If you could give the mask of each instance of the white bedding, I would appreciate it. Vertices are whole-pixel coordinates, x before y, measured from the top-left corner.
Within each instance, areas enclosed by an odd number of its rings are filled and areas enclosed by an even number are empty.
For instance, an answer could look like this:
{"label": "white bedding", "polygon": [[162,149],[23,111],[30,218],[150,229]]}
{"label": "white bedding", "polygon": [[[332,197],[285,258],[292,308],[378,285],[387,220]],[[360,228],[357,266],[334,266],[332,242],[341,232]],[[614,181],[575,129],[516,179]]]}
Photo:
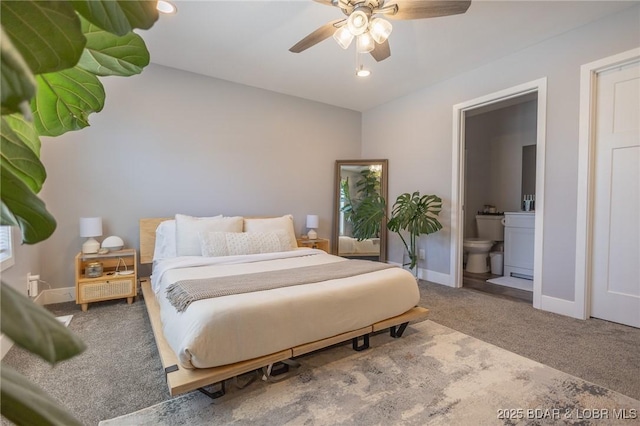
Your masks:
{"label": "white bedding", "polygon": [[405,312],[415,306],[419,300],[419,291],[414,277],[407,271],[400,268],[392,268],[347,278],[257,292],[200,300],[192,303],[185,312],[179,314],[165,297],[166,287],[179,280],[244,274],[346,261],[346,259],[331,255],[319,250],[302,249],[287,252],[212,258],[190,256],[162,260],[154,263],[152,284],[160,306],[164,335],[185,368],[206,368],[229,364],[262,356],[364,327]]}
{"label": "white bedding", "polygon": [[380,253],[380,238],[370,238],[359,241],[355,238],[347,236],[339,236],[339,246],[338,251],[340,255],[375,255]]}

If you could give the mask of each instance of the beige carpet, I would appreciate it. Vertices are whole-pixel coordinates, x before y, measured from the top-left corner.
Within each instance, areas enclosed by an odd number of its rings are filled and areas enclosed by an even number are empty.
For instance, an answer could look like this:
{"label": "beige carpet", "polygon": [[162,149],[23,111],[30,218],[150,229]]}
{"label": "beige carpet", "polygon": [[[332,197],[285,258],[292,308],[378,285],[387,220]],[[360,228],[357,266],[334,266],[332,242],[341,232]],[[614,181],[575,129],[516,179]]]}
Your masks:
{"label": "beige carpet", "polygon": [[255,382],[242,391],[229,386],[226,396],[213,400],[196,391],[127,415],[100,422],[102,426],[125,425],[195,425],[213,424],[314,425],[432,424],[436,425],[531,424],[601,424],[603,418],[610,424],[632,424],[639,420],[640,401],[590,383],[430,321],[410,325],[402,339],[391,339],[386,333],[371,337],[372,349],[355,353],[347,344],[299,358],[302,366],[289,377],[277,383]]}

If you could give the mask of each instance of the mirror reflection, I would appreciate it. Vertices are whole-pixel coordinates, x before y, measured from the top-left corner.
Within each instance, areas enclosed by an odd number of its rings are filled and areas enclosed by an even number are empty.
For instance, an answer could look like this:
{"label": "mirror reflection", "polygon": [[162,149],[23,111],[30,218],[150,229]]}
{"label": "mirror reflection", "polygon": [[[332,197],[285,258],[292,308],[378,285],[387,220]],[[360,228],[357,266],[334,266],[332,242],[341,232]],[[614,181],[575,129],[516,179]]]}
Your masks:
{"label": "mirror reflection", "polygon": [[335,198],[333,244],[332,252],[342,257],[386,261],[386,212],[385,201],[387,197],[387,160],[337,160],[336,164],[335,179]]}

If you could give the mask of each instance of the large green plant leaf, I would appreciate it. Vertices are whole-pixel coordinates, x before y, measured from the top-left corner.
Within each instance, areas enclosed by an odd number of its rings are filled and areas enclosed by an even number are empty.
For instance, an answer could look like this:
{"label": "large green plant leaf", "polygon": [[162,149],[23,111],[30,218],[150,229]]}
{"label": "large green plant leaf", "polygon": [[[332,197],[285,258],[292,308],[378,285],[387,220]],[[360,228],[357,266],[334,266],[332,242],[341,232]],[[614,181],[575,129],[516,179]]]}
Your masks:
{"label": "large green plant leaf", "polygon": [[73,6],[86,20],[111,33],[120,36],[127,34],[135,28],[149,29],[158,18],[158,13],[156,7],[157,1],[107,0],[71,0]]}
{"label": "large green plant leaf", "polygon": [[82,28],[87,40],[87,45],[79,62],[78,67],[99,76],[129,76],[141,73],[144,67],[149,64],[150,56],[143,39],[138,35],[132,32],[120,37],[103,30],[83,19]]}
{"label": "large green plant leaf", "polygon": [[26,297],[4,283],[1,284],[1,332],[6,335],[16,344],[36,354],[52,364],[72,357],[80,353],[86,348],[83,342],[72,333],[49,312],[41,306],[34,303]]}
{"label": "large green plant leaf", "polygon": [[52,215],[47,211],[44,203],[37,196],[22,180],[6,167],[4,162],[0,162],[0,184],[1,188],[0,195],[1,200],[0,225],[18,226],[21,230],[23,242],[29,244],[35,244],[48,238],[54,231],[56,227],[56,222]]}
{"label": "large green plant leaf", "polygon": [[70,69],[54,73],[37,76],[38,92],[32,103],[32,110],[34,114],[34,122],[40,135],[53,136],[58,136],[68,131],[78,130],[88,126],[88,117],[91,113],[101,111],[104,105],[105,95],[103,86],[95,75],[87,71],[75,67]]}
{"label": "large green plant leaf", "polygon": [[[41,189],[46,177],[45,169],[40,160],[36,152],[26,144],[11,128],[8,121],[4,117],[0,119],[0,159],[5,167],[22,180],[33,192],[38,193]],[[25,124],[19,120],[14,120],[18,125]]]}
{"label": "large green plant leaf", "polygon": [[40,155],[41,142],[38,134],[32,121],[27,121],[21,114],[11,114],[3,117],[10,127],[31,150],[39,157]]}
{"label": "large green plant leaf", "polygon": [[65,426],[80,425],[82,424],[61,407],[59,403],[50,397],[46,393],[10,367],[3,365],[0,373],[2,382],[0,401],[2,415],[14,423],[20,425],[56,425]]}
{"label": "large green plant leaf", "polygon": [[82,53],[86,40],[82,32],[79,18],[69,1],[41,1],[24,0],[20,1],[0,1],[0,19],[3,28],[34,74],[49,73],[72,67],[77,63]]}
{"label": "large green plant leaf", "polygon": [[29,101],[34,96],[36,88],[36,83],[27,64],[4,31],[0,26],[0,85],[1,111],[2,115],[9,114],[20,111],[22,112],[29,111]]}

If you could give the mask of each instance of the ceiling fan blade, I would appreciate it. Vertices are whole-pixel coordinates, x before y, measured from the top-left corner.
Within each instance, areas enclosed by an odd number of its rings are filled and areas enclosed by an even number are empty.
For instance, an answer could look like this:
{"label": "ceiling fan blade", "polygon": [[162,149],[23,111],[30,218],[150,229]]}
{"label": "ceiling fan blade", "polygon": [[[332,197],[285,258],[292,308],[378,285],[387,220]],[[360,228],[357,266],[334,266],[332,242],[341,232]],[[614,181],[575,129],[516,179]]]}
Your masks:
{"label": "ceiling fan blade", "polygon": [[384,40],[386,41],[381,44],[377,44],[376,42],[374,49],[370,53],[377,62],[379,62],[389,57],[390,55],[390,48],[388,40]]}
{"label": "ceiling fan blade", "polygon": [[337,28],[341,27],[346,21],[346,19],[339,19],[330,22],[322,26],[311,33],[294,45],[288,50],[294,53],[299,53],[311,47],[320,42],[333,35]]}
{"label": "ceiling fan blade", "polygon": [[471,0],[397,0],[393,4],[385,5],[383,9],[380,9],[378,13],[383,13],[390,19],[405,20],[429,18],[453,15],[465,13],[471,4]]}

